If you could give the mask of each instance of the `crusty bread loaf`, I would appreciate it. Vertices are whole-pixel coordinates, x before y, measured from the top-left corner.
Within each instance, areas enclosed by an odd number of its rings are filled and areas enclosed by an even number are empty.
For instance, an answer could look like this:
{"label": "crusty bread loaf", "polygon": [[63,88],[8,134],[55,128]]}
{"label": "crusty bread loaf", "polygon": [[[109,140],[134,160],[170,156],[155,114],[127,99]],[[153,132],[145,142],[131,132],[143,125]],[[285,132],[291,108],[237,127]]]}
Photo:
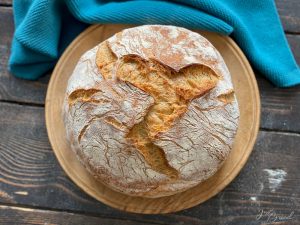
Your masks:
{"label": "crusty bread loaf", "polygon": [[185,190],[198,184],[213,175],[220,167],[230,152],[237,129],[239,114],[238,106],[233,89],[229,72],[220,54],[207,40],[197,33],[179,27],[158,25],[147,25],[123,30],[84,54],[79,61],[68,83],[64,105],[64,118],[68,139],[72,148],[84,166],[98,179],[113,189],[133,196],[156,197],[171,195]]}

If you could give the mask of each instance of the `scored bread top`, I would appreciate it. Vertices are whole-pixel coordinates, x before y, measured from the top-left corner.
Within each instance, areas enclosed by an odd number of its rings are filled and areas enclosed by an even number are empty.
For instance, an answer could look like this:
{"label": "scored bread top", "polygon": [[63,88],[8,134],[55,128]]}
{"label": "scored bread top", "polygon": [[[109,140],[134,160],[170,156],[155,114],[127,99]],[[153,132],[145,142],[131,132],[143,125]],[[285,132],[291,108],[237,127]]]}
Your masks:
{"label": "scored bread top", "polygon": [[114,189],[132,195],[150,197],[157,197],[173,194],[191,187],[213,175],[222,164],[230,152],[237,128],[239,113],[238,106],[234,93],[229,72],[221,56],[211,43],[199,34],[186,29],[173,26],[153,25],[147,25],[124,30],[105,41],[83,55],[77,65],[69,81],[64,106],[64,116],[68,139],[81,162],[97,178]]}

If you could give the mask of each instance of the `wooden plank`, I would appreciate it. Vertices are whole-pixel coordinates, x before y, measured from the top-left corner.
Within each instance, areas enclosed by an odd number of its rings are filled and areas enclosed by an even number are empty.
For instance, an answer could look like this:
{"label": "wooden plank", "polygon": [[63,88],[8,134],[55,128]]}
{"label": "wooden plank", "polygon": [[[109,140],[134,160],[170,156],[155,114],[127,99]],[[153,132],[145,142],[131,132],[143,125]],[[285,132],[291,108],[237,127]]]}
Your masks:
{"label": "wooden plank", "polygon": [[13,18],[12,13],[12,8],[6,7],[0,7],[0,45],[0,56],[1,54],[0,63],[0,100],[10,101],[14,101],[39,104],[44,104],[44,100],[45,98],[48,81],[50,77],[50,74],[42,78],[37,81],[29,81],[21,79],[16,78],[9,73],[7,69],[8,67],[8,61],[10,53],[11,41],[14,30]]}
{"label": "wooden plank", "polygon": [[270,82],[265,79],[261,77],[257,77],[261,96],[261,103],[262,107],[261,112],[261,122],[260,127],[266,129],[286,131],[295,132],[300,132],[300,104],[299,106],[300,98],[300,86],[286,89],[275,88]]}
{"label": "wooden plank", "polygon": [[[300,151],[300,135],[287,133],[261,132],[253,153],[245,167],[237,178],[222,192],[217,196],[203,204],[175,214],[159,215],[140,215],[122,212],[113,209],[89,197],[73,184],[66,176],[58,164],[49,144],[44,123],[44,109],[40,107],[32,107],[12,104],[0,103],[0,204],[18,204],[60,210],[66,210],[91,214],[98,214],[109,217],[152,222],[163,222],[167,224],[218,224],[222,225],[229,224],[261,224],[267,220],[266,213],[273,209],[277,216],[286,217],[292,214],[291,219],[287,219],[287,224],[300,223],[299,217],[300,211],[300,191],[299,187],[300,179],[299,169]],[[264,210],[264,217],[257,221],[257,216]]]}
{"label": "wooden plank", "polygon": [[154,224],[158,223],[150,223],[143,221],[138,221],[121,219],[109,218],[104,218],[97,216],[91,216],[85,215],[66,212],[62,212],[45,210],[35,209],[20,207],[0,205],[0,224],[11,224],[18,225],[16,224],[29,225],[44,224],[59,225],[63,224],[64,225],[80,225],[84,224],[95,225],[112,225],[116,224],[131,225],[140,225],[144,224],[147,225]]}
{"label": "wooden plank", "polygon": [[275,0],[278,12],[279,13],[282,24],[286,32],[295,33],[299,33],[300,31],[300,17],[299,13],[300,9],[300,1],[298,0]]}
{"label": "wooden plank", "polygon": [[286,36],[289,43],[291,49],[298,65],[300,64],[300,35],[291,35],[287,34]]}
{"label": "wooden plank", "polygon": [[[261,127],[268,129],[280,130],[285,131],[300,132],[300,87],[299,85],[295,87],[283,89],[274,87],[270,82],[261,76],[257,74],[257,79],[261,96],[262,111],[261,118]],[[300,35],[287,35],[288,40],[292,48],[292,50],[299,65],[300,63]]]}
{"label": "wooden plank", "polygon": [[12,0],[0,0],[0,5],[3,6],[12,6]]}

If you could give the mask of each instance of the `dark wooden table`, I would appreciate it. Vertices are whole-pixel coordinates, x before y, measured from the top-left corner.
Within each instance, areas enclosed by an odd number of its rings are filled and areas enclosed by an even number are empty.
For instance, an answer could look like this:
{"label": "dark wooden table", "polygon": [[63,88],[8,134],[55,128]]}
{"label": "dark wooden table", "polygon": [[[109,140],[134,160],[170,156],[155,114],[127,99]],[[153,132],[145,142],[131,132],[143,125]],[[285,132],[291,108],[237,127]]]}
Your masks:
{"label": "dark wooden table", "polygon": [[[0,0],[0,172],[0,224],[142,224],[185,224],[230,225],[239,224],[243,225],[270,224],[300,224],[300,86],[288,89],[280,89],[275,87],[258,73],[256,77],[259,85],[262,104],[262,112],[259,136],[251,157],[237,178],[224,190],[215,197],[200,205],[178,213],[162,215],[141,215],[122,212],[109,207],[91,198],[70,181],[58,163],[50,146],[46,131],[44,115],[44,102],[50,73],[37,81],[26,81],[15,78],[7,70],[7,66],[14,27],[11,0]],[[289,42],[297,60],[300,64],[300,0],[277,0],[276,4]]]}

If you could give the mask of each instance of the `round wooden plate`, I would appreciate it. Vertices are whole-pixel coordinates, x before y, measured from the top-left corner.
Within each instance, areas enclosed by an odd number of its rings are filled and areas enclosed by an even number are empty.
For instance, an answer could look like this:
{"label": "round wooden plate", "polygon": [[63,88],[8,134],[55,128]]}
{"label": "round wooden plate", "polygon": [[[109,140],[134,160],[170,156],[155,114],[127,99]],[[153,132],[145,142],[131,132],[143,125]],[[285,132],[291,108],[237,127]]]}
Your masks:
{"label": "round wooden plate", "polygon": [[240,116],[239,127],[232,151],[221,169],[211,178],[193,188],[181,193],[170,196],[153,199],[140,197],[132,197],[112,190],[100,182],[94,179],[80,163],[71,150],[65,136],[65,130],[62,118],[62,105],[68,80],[77,62],[82,54],[117,32],[125,28],[132,27],[132,25],[93,25],[78,36],[69,46],[59,60],[52,75],[48,88],[46,99],[46,125],[50,142],[58,160],[63,169],[74,182],[87,193],[98,200],[112,207],[130,212],[150,214],[159,213],[167,213],[181,210],[192,207],[207,200],[215,195],[228,185],[238,174],[246,162],[251,152],[258,133],[260,117],[260,102],[258,89],[255,77],[247,59],[239,48],[232,39],[214,33],[204,32],[199,32],[204,36],[218,49],[223,57],[231,73],[240,109]]}

